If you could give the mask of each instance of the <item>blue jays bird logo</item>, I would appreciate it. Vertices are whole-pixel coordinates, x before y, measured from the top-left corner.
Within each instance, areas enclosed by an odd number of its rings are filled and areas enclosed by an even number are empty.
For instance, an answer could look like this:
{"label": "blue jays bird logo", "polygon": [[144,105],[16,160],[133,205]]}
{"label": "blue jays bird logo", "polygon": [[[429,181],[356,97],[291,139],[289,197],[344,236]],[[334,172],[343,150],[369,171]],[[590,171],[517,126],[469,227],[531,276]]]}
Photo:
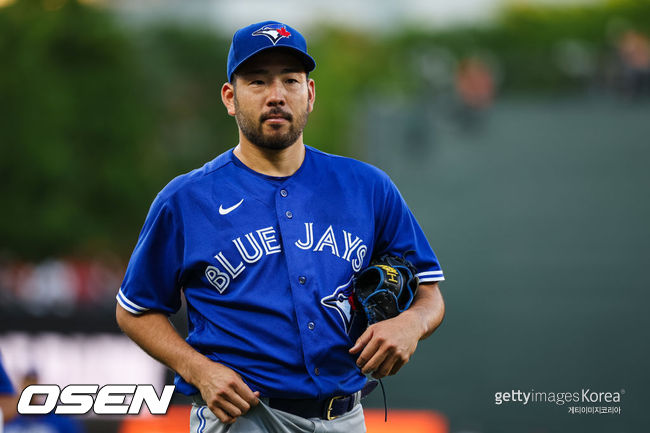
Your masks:
{"label": "blue jays bird logo", "polygon": [[352,321],[352,306],[349,298],[352,296],[353,287],[351,283],[352,281],[352,277],[348,282],[336,288],[332,294],[321,299],[321,304],[326,307],[336,310],[342,319],[346,332],[349,333]]}
{"label": "blue jays bird logo", "polygon": [[287,38],[291,36],[291,33],[287,30],[285,26],[271,25],[266,25],[252,33],[253,36],[265,36],[275,45],[281,39],[286,37]]}

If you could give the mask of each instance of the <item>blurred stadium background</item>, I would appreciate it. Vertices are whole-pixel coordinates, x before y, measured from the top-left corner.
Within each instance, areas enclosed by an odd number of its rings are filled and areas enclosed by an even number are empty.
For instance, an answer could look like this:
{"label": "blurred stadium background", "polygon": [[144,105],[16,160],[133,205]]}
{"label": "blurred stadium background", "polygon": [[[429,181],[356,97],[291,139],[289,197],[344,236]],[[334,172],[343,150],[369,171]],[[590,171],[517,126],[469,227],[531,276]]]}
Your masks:
{"label": "blurred stadium background", "polygon": [[[316,61],[317,104],[305,134],[305,142],[323,150],[359,158],[381,167],[393,177],[427,234],[446,271],[447,318],[437,333],[422,345],[398,377],[386,379],[390,423],[368,431],[422,431],[459,433],[648,432],[647,412],[650,391],[646,267],[650,262],[650,2],[646,0],[501,2],[494,0],[443,2],[273,2],[53,0],[0,0],[0,195],[0,347],[7,370],[17,386],[24,374],[35,369],[44,383],[153,383],[160,387],[173,376],[122,336],[114,321],[114,297],[150,202],[170,178],[196,167],[235,144],[236,128],[219,99],[229,38],[235,28],[267,18],[284,20],[304,31]],[[570,404],[495,405],[495,393],[509,390],[571,392],[582,390],[623,392],[619,414],[570,414]],[[126,425],[118,418],[85,417],[81,422],[88,432],[146,431],[142,425]],[[381,395],[373,394],[366,405],[383,416]],[[187,399],[175,396],[183,420]],[[182,311],[173,318],[179,330],[185,327]]]}

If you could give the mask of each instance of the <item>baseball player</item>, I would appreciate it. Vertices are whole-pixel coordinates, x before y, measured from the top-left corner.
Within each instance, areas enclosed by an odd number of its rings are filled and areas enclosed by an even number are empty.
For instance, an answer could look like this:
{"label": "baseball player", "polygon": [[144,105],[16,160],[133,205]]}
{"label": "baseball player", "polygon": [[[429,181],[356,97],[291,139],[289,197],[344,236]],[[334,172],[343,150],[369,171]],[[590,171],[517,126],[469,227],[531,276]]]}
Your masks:
{"label": "baseball player", "polygon": [[4,423],[16,415],[17,398],[15,396],[15,390],[7,374],[4,369],[2,362],[2,358],[0,355],[0,433],[2,432]]}
{"label": "baseball player", "polygon": [[[303,131],[315,102],[315,81],[308,76],[316,61],[308,54],[305,39],[296,29],[272,20],[244,27],[234,34],[227,62],[227,80],[220,93],[228,114],[235,117],[239,131],[239,144],[199,168],[172,180],[155,198],[140,234],[117,297],[117,321],[124,332],[152,356],[176,371],[175,389],[194,398],[189,428],[194,432],[365,432],[365,425],[360,400],[368,390],[366,373],[378,378],[397,373],[413,353],[419,340],[431,334],[443,320],[444,305],[437,283],[444,279],[440,265],[418,224],[390,178],[380,170],[362,162],[322,152],[303,143]],[[361,335],[351,335],[350,279],[376,256],[389,253],[399,255],[410,250],[415,251],[409,257],[417,269],[420,285],[411,307],[398,316],[369,326]],[[186,299],[189,319],[189,336],[183,341],[166,317],[180,309],[182,292]]]}

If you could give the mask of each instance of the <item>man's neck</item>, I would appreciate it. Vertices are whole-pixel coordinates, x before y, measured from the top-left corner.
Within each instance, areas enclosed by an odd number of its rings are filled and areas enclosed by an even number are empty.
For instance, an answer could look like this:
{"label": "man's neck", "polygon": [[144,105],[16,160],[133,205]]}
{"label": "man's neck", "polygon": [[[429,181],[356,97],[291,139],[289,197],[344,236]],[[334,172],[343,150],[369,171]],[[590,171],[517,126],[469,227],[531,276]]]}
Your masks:
{"label": "man's neck", "polygon": [[280,177],[285,177],[294,174],[300,167],[304,159],[305,151],[305,146],[300,138],[295,143],[284,149],[279,150],[267,149],[261,148],[243,140],[235,147],[234,152],[235,156],[245,165],[256,172],[271,176]]}

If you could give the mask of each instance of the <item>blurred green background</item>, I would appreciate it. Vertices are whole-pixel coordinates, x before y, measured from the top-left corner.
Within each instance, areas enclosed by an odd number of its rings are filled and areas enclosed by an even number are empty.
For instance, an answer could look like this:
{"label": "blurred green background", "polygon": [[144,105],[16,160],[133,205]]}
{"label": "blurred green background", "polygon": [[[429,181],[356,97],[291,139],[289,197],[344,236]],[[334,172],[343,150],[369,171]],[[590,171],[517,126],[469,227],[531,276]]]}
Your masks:
{"label": "blurred green background", "polygon": [[[650,1],[607,1],[581,6],[509,5],[489,24],[431,28],[415,26],[380,34],[329,23],[313,24],[304,31],[316,62],[317,103],[305,133],[305,142],[326,151],[357,157],[381,167],[392,176],[424,228],[448,276],[442,286],[448,314],[439,332],[422,344],[410,364],[397,377],[386,380],[390,408],[431,408],[448,416],[451,432],[647,432],[649,330],[647,267],[650,262],[650,170],[650,70],[648,40],[650,33]],[[0,9],[0,195],[4,204],[0,217],[0,255],[5,261],[38,261],[53,257],[117,257],[126,264],[148,208],[156,193],[173,177],[196,167],[236,144],[236,125],[223,109],[219,94],[224,78],[229,38],[211,28],[169,19],[130,21],[106,8],[70,1],[19,0]],[[614,392],[624,389],[620,415],[571,415],[564,405],[494,405],[494,393],[508,390],[570,392],[584,388]],[[369,405],[381,407],[381,397],[374,394]],[[109,308],[101,320],[113,321]]]}

